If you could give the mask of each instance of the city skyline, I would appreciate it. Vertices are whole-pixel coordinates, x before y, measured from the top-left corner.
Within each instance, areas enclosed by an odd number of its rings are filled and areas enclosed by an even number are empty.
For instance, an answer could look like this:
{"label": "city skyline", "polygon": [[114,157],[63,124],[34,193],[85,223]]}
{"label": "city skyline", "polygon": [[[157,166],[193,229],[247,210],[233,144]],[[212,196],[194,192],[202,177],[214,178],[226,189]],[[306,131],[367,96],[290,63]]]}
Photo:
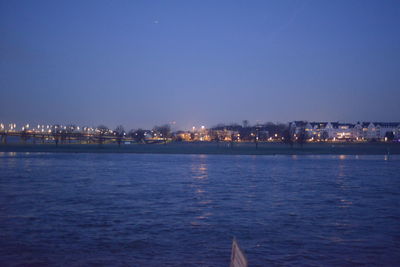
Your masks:
{"label": "city skyline", "polygon": [[311,121],[398,121],[400,112],[400,50],[399,19],[400,3],[396,1],[280,1],[246,3],[226,1],[177,2],[119,1],[72,2],[32,1],[0,1],[0,71],[2,75],[0,79],[0,121],[11,121],[20,124],[28,122],[35,124],[50,123],[93,125],[105,124],[112,128],[120,124],[128,128],[140,127],[148,128],[175,120],[178,130],[204,124],[210,127],[220,122],[240,122],[247,119],[252,123],[271,121],[287,122],[306,118]]}

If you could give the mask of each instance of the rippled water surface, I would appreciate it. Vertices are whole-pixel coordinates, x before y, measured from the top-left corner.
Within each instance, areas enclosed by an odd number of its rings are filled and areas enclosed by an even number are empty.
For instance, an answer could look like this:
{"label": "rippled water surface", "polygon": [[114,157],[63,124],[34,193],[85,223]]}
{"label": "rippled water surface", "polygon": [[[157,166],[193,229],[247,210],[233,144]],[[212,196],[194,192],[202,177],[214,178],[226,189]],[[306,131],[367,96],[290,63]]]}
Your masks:
{"label": "rippled water surface", "polygon": [[27,265],[45,266],[52,265],[85,266],[89,265],[120,266],[229,266],[232,236],[236,237],[247,255],[250,266],[287,265],[315,265],[319,266],[340,265],[400,265],[400,158],[377,156],[242,156],[176,155],[100,154],[54,154],[0,153],[0,260],[2,266]]}

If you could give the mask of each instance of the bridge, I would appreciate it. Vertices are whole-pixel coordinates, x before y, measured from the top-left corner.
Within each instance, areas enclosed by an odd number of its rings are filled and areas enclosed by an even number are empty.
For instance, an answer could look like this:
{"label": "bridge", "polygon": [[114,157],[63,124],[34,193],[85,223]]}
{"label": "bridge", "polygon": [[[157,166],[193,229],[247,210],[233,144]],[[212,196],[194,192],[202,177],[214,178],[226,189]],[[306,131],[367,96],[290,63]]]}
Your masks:
{"label": "bridge", "polygon": [[11,137],[16,137],[20,139],[21,143],[25,143],[29,140],[34,143],[38,143],[53,142],[57,144],[60,143],[70,143],[74,142],[85,143],[95,143],[118,142],[130,142],[134,141],[133,138],[128,138],[120,136],[110,135],[103,135],[84,133],[76,133],[50,132],[52,133],[47,132],[21,131],[11,131],[7,132],[0,132],[0,143],[7,144],[8,138]]}
{"label": "bridge", "polygon": [[28,124],[26,124],[20,128],[14,123],[6,124],[0,123],[0,144],[7,144],[9,141],[9,137],[14,137],[12,143],[15,143],[15,137],[22,143],[46,143],[65,144],[70,143],[91,144],[96,143],[100,144],[107,143],[116,143],[121,144],[129,142],[144,143],[159,143],[168,141],[164,138],[161,138],[162,134],[158,132],[143,130],[132,131],[129,135],[125,132],[122,126],[118,126],[115,130],[110,130],[105,126],[101,125],[96,128],[88,127],[81,127],[73,125],[64,126],[59,124],[53,125],[37,125],[37,127],[32,127]]}

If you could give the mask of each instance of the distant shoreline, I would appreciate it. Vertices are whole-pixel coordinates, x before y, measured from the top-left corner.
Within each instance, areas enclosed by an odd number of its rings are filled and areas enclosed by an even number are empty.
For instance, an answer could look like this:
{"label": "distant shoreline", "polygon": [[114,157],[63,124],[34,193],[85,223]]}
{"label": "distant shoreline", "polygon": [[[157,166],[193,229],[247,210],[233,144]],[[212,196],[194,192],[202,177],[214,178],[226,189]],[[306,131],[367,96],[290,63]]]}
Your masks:
{"label": "distant shoreline", "polygon": [[95,144],[60,144],[57,146],[54,144],[4,144],[0,145],[0,152],[37,152],[60,153],[126,153],[149,154],[199,154],[244,155],[325,155],[329,154],[338,155],[375,155],[400,154],[400,143],[310,143],[306,144],[302,147],[298,145],[291,146],[280,143],[259,143],[257,149],[255,143],[234,143],[232,148],[228,143],[202,142],[195,143],[179,142],[174,142],[166,144],[123,144],[119,146],[116,144],[105,144],[101,145]]}

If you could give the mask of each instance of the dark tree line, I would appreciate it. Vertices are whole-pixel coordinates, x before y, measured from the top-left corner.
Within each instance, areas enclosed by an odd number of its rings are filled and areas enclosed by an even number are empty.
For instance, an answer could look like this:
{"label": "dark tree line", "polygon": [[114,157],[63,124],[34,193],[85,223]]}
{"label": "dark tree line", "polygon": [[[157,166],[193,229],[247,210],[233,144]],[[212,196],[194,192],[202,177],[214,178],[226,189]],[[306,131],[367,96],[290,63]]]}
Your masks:
{"label": "dark tree line", "polygon": [[[276,123],[268,122],[264,124],[258,124],[251,126],[248,120],[243,120],[243,126],[235,123],[226,125],[222,124],[218,124],[218,125],[210,129],[212,139],[216,139],[218,137],[216,133],[218,131],[224,131],[222,130],[239,132],[240,140],[245,141],[253,142],[258,141],[266,141],[270,137],[277,138],[281,138],[283,136],[284,132],[288,127],[286,124],[280,123]],[[238,139],[235,136],[234,139]]]}
{"label": "dark tree line", "polygon": [[163,140],[165,145],[167,143],[167,139],[171,137],[171,129],[170,125],[166,124],[165,125],[159,126],[155,126],[153,129],[154,132],[158,133]]}
{"label": "dark tree line", "polygon": [[[262,124],[258,124],[251,126],[247,120],[243,120],[243,126],[235,123],[227,125],[220,124],[210,129],[211,140],[218,142],[220,139],[217,133],[224,130],[238,132],[239,136],[232,134],[231,138],[231,143],[235,142],[240,138],[241,141],[254,142],[258,149],[258,141],[265,141],[271,138],[274,140],[279,140],[288,145],[292,148],[296,143],[302,147],[308,141],[308,136],[305,127],[300,127],[296,129],[292,128],[290,125],[281,123],[275,123],[269,122]],[[323,134],[324,136],[328,133]]]}

